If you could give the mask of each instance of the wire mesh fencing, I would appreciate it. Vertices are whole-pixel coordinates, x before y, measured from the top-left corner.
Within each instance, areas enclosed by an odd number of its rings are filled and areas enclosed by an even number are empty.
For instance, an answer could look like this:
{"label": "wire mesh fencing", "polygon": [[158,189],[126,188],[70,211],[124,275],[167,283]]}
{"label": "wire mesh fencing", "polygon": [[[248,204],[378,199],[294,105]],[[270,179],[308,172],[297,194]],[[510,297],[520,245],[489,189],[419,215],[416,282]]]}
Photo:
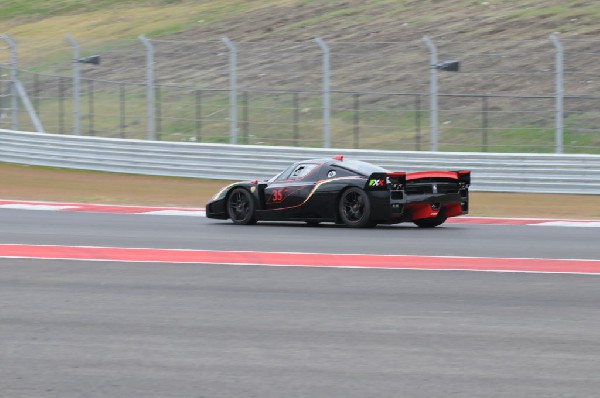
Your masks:
{"label": "wire mesh fencing", "polygon": [[[413,150],[430,150],[433,138],[442,151],[539,152],[556,152],[557,116],[557,80],[556,49],[549,40],[532,40],[517,42],[437,42],[439,60],[460,59],[460,73],[439,71],[437,78],[437,136],[432,135],[432,103],[430,54],[423,42],[329,42],[329,104],[325,103],[324,52],[314,40],[298,42],[234,42],[235,57],[225,41],[202,42],[152,39],[153,59],[149,61],[147,50],[140,40],[116,40],[90,39],[77,41],[80,59],[75,59],[73,44],[61,39],[17,39],[18,65],[11,65],[8,47],[0,45],[0,128],[11,128],[15,123],[11,71],[14,67],[47,133],[74,134],[77,119],[83,135],[146,139],[150,128],[155,129],[155,140],[228,143],[235,132],[239,144],[324,147],[325,111],[327,106],[332,147]],[[597,41],[561,40],[564,50],[562,123],[564,151],[575,153],[600,153],[598,66],[592,61],[599,55],[594,49]],[[23,107],[18,107],[17,118],[20,129],[34,129]],[[75,92],[73,72],[75,63],[79,64],[80,81],[79,92]],[[100,65],[77,62],[92,55],[101,55]],[[152,82],[147,81],[150,66],[154,72]]]}

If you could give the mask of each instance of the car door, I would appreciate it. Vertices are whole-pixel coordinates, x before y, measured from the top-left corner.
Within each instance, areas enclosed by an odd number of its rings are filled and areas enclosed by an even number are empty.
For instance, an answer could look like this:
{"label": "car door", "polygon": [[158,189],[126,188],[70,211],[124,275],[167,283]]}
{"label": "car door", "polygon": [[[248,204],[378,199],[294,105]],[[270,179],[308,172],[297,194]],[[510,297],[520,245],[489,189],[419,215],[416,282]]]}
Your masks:
{"label": "car door", "polygon": [[312,162],[303,162],[295,165],[289,173],[283,173],[276,179],[268,183],[264,191],[265,205],[265,210],[299,210],[310,194],[316,184],[318,171],[320,164]]}

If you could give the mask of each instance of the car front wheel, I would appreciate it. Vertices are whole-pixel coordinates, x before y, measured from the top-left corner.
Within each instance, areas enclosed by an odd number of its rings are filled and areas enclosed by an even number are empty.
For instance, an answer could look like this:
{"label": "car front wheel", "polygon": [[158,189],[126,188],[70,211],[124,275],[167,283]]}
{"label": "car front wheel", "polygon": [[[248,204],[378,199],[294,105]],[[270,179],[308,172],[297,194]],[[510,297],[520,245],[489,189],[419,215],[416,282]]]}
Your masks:
{"label": "car front wheel", "polygon": [[339,211],[342,222],[348,226],[359,228],[370,227],[375,225],[370,219],[370,213],[371,213],[369,197],[362,189],[356,188],[351,188],[343,192],[339,202]]}
{"label": "car front wheel", "polygon": [[227,207],[229,218],[236,224],[243,225],[247,225],[256,223],[254,200],[251,195],[246,189],[240,188],[236,188],[231,193],[227,201]]}

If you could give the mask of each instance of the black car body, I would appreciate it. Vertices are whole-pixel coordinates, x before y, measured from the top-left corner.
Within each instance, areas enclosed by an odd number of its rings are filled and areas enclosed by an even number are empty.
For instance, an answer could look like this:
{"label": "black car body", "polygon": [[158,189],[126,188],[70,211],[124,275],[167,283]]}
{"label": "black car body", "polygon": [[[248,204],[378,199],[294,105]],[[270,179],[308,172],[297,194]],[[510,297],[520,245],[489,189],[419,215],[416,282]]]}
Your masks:
{"label": "black car body", "polygon": [[303,221],[312,224],[323,222],[342,223],[352,227],[367,227],[379,224],[392,224],[404,222],[412,222],[421,227],[434,227],[443,223],[448,218],[468,213],[470,171],[426,171],[409,173],[389,171],[366,162],[345,159],[341,156],[336,156],[331,159],[315,159],[296,162],[268,181],[260,182],[256,180],[231,184],[218,192],[206,206],[206,217],[218,219],[230,219],[237,224],[253,224],[257,221]]}

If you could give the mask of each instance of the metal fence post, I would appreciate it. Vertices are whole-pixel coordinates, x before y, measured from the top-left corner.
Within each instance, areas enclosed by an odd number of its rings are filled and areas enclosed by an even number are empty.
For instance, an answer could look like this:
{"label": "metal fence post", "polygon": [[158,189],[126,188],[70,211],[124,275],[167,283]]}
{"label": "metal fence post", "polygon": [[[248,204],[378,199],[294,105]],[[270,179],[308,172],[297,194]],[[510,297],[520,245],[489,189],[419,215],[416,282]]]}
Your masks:
{"label": "metal fence post", "polygon": [[143,43],[146,48],[146,76],[147,84],[146,82],[147,118],[147,140],[155,140],[156,136],[155,125],[155,100],[154,96],[155,92],[154,87],[154,51],[151,42],[143,34],[137,38]]}
{"label": "metal fence post", "polygon": [[69,35],[65,35],[65,38],[72,47],[73,60],[72,61],[72,84],[73,118],[73,132],[76,136],[81,134],[81,119],[80,85],[80,65],[78,61],[80,57],[80,49],[77,41]]}
{"label": "metal fence post", "polygon": [[8,45],[10,52],[10,82],[12,119],[11,128],[15,131],[19,129],[20,114],[19,109],[19,97],[21,100],[37,132],[45,132],[41,122],[28,96],[25,88],[21,81],[18,78],[17,51],[17,47],[14,41],[7,35],[2,35],[0,38],[4,40]]}
{"label": "metal fence post", "polygon": [[563,153],[563,133],[564,123],[563,114],[564,110],[563,103],[564,90],[563,83],[563,48],[559,40],[555,34],[551,34],[549,37],[553,44],[556,50],[555,61],[555,149],[556,153]]}
{"label": "metal fence post", "polygon": [[319,37],[315,39],[315,40],[323,52],[322,72],[323,114],[323,148],[330,148],[331,144],[331,135],[330,116],[331,112],[330,93],[330,50],[326,43]]}
{"label": "metal fence post", "polygon": [[424,36],[422,40],[430,50],[430,151],[438,151],[438,98],[437,75],[437,66],[438,62],[437,49],[434,43],[430,40],[428,36]]}
{"label": "metal fence post", "polygon": [[16,89],[18,94],[26,109],[31,121],[34,126],[36,131],[44,133],[45,131],[39,118],[36,113],[24,87],[20,80],[17,79],[15,82],[16,84]]}
{"label": "metal fence post", "polygon": [[225,36],[222,40],[228,48],[229,52],[229,98],[230,138],[230,144],[237,144],[237,93],[237,78],[236,74],[237,68],[237,51],[235,45]]}
{"label": "metal fence post", "polygon": [[10,56],[10,81],[11,79],[10,87],[11,103],[12,113],[11,111],[12,121],[11,128],[15,131],[19,129],[19,109],[18,96],[16,84],[18,78],[17,49],[15,42],[7,35],[2,35],[1,37],[7,44],[9,48]]}

